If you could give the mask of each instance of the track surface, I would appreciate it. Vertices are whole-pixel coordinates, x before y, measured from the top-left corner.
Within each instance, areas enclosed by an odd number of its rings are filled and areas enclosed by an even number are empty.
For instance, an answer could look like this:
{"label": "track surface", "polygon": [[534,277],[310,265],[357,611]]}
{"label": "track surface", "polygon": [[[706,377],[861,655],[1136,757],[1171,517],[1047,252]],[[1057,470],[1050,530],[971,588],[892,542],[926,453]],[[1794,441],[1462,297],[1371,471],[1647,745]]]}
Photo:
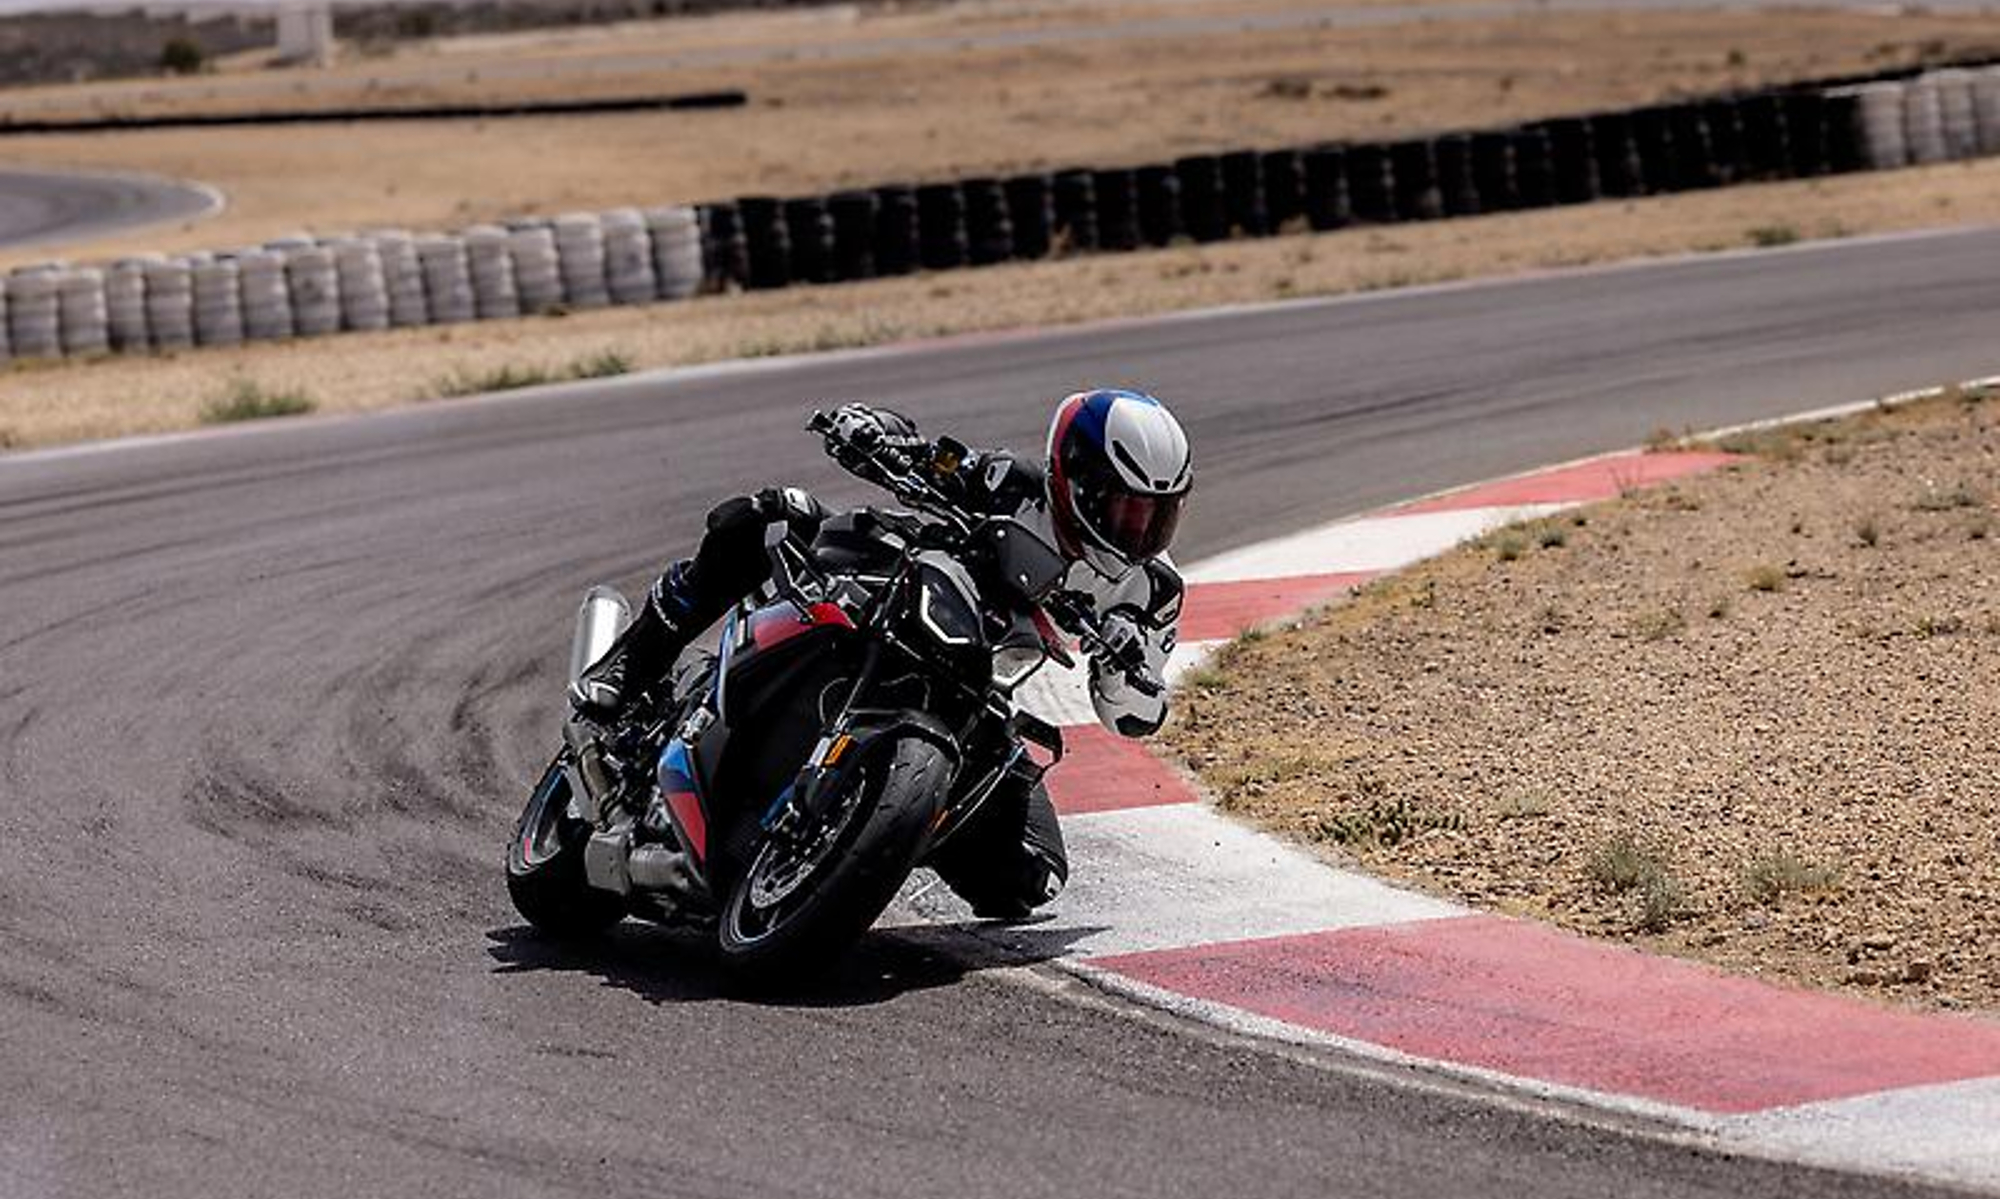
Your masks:
{"label": "track surface", "polygon": [[214,191],[171,180],[135,175],[10,169],[0,170],[0,249],[83,240],[150,224],[186,219],[208,213],[220,204]]}
{"label": "track surface", "polygon": [[537,1195],[559,1190],[688,1195],[884,1194],[1890,1194],[1895,1188],[1712,1156],[1399,1087],[1177,1032],[956,967],[910,943],[880,937],[830,993],[810,1002],[762,1005],[730,999],[672,939],[636,927],[588,954],[552,951],[522,933],[499,884],[499,844],[551,740],[568,617],[588,580],[638,578],[695,533],[708,501],[782,476],[823,486],[833,475],[797,426],[809,398],[867,397],[978,441],[1031,442],[1052,398],[1079,384],[1145,383],[1173,400],[1201,455],[1186,548],[1195,555],[1426,490],[1632,442],[1655,426],[1726,422],[1992,370],[2000,234],[1981,233],[1696,262],[660,379],[0,464],[0,1157],[0,1193]]}

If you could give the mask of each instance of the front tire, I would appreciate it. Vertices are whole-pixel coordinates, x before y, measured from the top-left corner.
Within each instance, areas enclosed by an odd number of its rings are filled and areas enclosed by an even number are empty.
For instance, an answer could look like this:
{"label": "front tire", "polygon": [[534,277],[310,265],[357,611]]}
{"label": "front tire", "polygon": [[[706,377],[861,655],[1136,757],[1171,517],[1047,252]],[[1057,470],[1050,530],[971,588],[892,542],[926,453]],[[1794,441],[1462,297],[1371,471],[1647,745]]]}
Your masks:
{"label": "front tire", "polygon": [[786,977],[803,978],[824,970],[866,932],[887,906],[916,863],[939,807],[948,793],[954,771],[953,759],[933,741],[910,735],[873,751],[852,776],[857,793],[847,797],[854,806],[830,849],[817,857],[809,872],[775,901],[760,902],[758,894],[773,892],[783,881],[773,879],[784,867],[772,855],[783,852],[774,842],[765,841],[731,890],[718,922],[718,945],[723,963],[737,978],[766,985]]}
{"label": "front tire", "polygon": [[626,915],[623,897],[587,885],[583,857],[591,826],[570,814],[571,787],[564,757],[557,757],[529,797],[509,847],[506,866],[508,891],[516,909],[536,930],[557,939],[581,939],[601,932]]}

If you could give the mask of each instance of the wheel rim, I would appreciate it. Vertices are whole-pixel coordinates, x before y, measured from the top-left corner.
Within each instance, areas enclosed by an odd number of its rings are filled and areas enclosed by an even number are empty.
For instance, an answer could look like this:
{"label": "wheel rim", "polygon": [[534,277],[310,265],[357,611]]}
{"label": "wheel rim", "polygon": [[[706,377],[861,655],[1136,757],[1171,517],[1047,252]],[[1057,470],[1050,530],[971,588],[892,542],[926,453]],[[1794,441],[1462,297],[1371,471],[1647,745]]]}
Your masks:
{"label": "wheel rim", "polygon": [[532,870],[554,859],[562,850],[567,842],[564,825],[568,806],[568,780],[562,762],[552,764],[531,795],[513,850],[521,870]]}
{"label": "wheel rim", "polygon": [[875,767],[864,764],[844,790],[839,809],[820,825],[818,830],[803,846],[766,840],[759,849],[743,881],[731,894],[727,921],[732,938],[742,944],[754,944],[775,934],[805,905],[789,902],[831,859],[862,806],[862,800],[870,791]]}

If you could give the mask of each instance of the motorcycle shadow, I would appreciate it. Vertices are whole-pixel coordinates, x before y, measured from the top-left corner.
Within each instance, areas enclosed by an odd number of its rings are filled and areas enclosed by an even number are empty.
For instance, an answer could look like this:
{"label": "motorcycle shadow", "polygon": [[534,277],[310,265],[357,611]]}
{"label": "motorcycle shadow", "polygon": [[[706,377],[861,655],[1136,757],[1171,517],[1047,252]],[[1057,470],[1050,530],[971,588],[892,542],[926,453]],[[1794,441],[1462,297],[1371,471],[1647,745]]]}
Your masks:
{"label": "motorcycle shadow", "polygon": [[1039,931],[1034,924],[975,922],[875,929],[829,971],[787,985],[748,987],[721,968],[706,935],[628,922],[586,941],[556,941],[523,924],[488,930],[487,954],[497,962],[495,973],[565,972],[586,974],[657,1004],[733,1001],[790,1007],[859,1007],[885,1003],[903,995],[952,985],[979,970],[1032,964],[1061,956],[1070,942],[1095,930],[1073,926]]}

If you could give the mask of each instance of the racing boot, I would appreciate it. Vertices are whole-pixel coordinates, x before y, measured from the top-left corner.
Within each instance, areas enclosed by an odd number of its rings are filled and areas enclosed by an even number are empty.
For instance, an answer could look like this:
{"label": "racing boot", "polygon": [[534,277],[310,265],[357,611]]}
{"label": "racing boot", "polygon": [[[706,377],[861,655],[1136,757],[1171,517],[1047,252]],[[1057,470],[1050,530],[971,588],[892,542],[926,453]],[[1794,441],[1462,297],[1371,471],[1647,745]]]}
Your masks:
{"label": "racing boot", "polygon": [[602,659],[585,671],[578,681],[577,707],[580,715],[606,724],[624,711],[639,693],[666,675],[673,663],[701,631],[690,585],[691,563],[684,560],[676,563],[653,584],[646,602]]}

